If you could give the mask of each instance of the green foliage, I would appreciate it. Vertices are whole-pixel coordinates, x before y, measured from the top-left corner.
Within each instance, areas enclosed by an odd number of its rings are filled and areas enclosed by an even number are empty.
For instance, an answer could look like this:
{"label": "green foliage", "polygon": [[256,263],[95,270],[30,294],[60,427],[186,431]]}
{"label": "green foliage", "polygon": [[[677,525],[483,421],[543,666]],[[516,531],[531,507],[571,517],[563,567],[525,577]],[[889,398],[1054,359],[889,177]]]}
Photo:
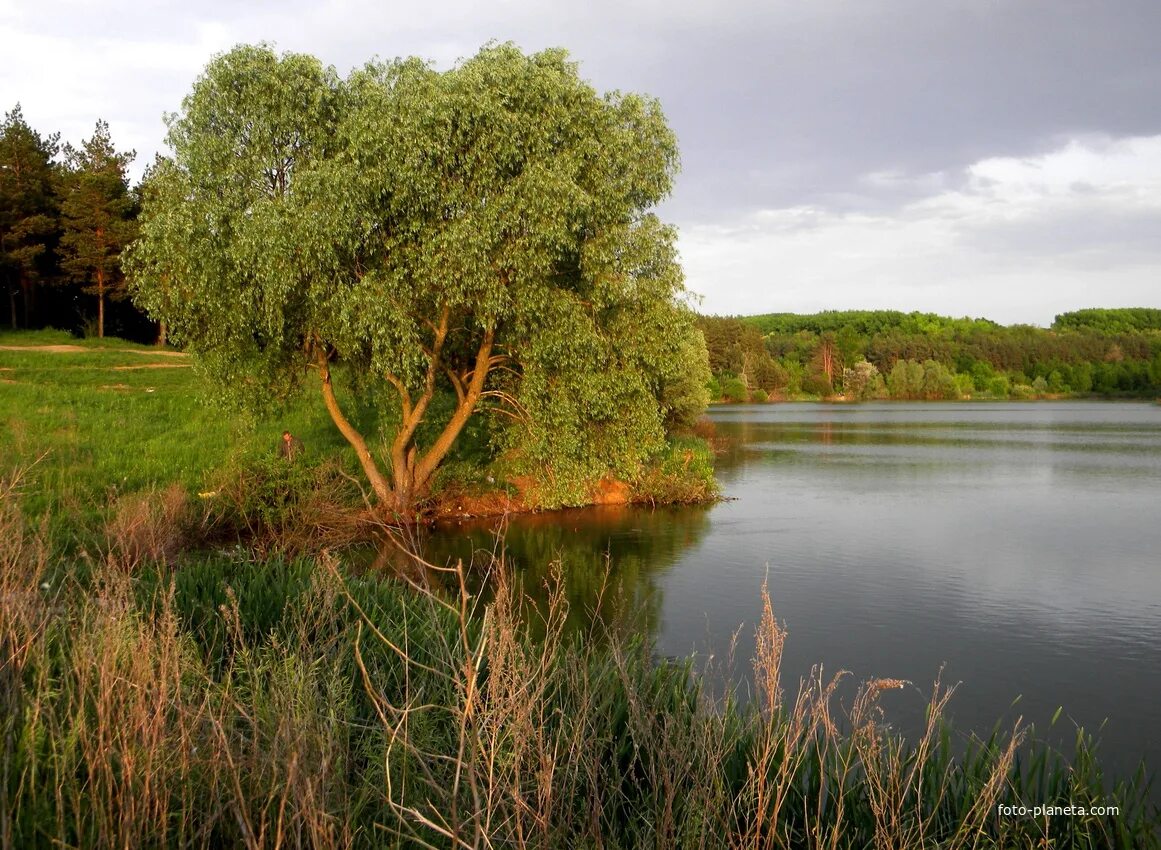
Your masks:
{"label": "green foliage", "polygon": [[1090,330],[1105,334],[1123,334],[1142,331],[1161,331],[1161,309],[1147,308],[1116,308],[1114,309],[1087,309],[1060,314],[1055,317],[1052,326],[1053,330]]}
{"label": "green foliage", "polygon": [[810,370],[804,375],[801,386],[804,393],[821,397],[827,397],[834,394],[834,388],[831,380],[825,373],[815,370]]}
{"label": "green foliage", "polygon": [[867,337],[889,331],[897,331],[907,334],[943,334],[959,330],[989,330],[1000,327],[987,319],[956,319],[928,313],[880,310],[876,311],[827,311],[815,314],[778,313],[741,317],[743,321],[757,327],[762,334],[792,335],[804,331],[819,335],[828,332],[840,333],[840,343],[845,355],[855,354],[858,349],[858,337]]}
{"label": "green foliage", "polygon": [[[705,411],[711,397],[710,383],[712,379],[709,368],[706,347],[703,335],[697,328],[692,326],[687,328],[685,338],[675,356],[663,365],[670,366],[654,376],[657,382],[655,392],[663,413],[665,431],[670,434],[690,430]],[[1161,365],[1161,355],[1157,361]]]}
{"label": "green foliage", "polygon": [[205,499],[205,526],[220,535],[224,533],[240,535],[251,547],[260,551],[294,552],[311,547],[311,535],[321,526],[342,525],[360,504],[359,493],[351,482],[351,475],[341,467],[337,459],[322,459],[303,453],[292,458],[269,452],[236,456],[220,469],[213,472],[212,494]]}
{"label": "green foliage", "polygon": [[706,385],[706,389],[708,397],[711,401],[721,400],[723,393],[722,383],[717,376],[711,376]]}
{"label": "green foliage", "polygon": [[946,400],[960,398],[960,389],[955,376],[943,365],[931,360],[926,361],[922,364],[909,360],[901,360],[896,363],[887,377],[887,388],[892,398],[903,399]]}
{"label": "green foliage", "polygon": [[705,440],[697,437],[687,436],[670,439],[664,451],[652,459],[645,471],[633,484],[634,500],[662,504],[688,504],[708,501],[716,497],[719,491],[714,476],[714,459],[713,452]]}
{"label": "green foliage", "polygon": [[34,284],[49,273],[51,262],[51,248],[56,238],[57,201],[55,188],[56,170],[52,161],[59,149],[59,133],[44,138],[27,125],[18,103],[0,125],[0,279],[10,297],[13,310],[10,320],[13,330],[19,325],[15,307],[18,297],[23,299],[23,324],[27,326]]}
{"label": "green foliage", "polygon": [[874,365],[864,360],[854,363],[851,367],[844,369],[843,376],[844,395],[849,399],[859,401],[884,397],[887,393],[886,385],[882,376]]}
{"label": "green foliage", "polygon": [[[850,370],[864,360],[884,375],[889,375],[897,363],[911,361],[925,366],[925,378],[896,373],[894,398],[957,398],[980,394],[1006,398],[1010,385],[1027,385],[1034,394],[1087,394],[1151,396],[1161,392],[1161,333],[1149,327],[1151,311],[1144,310],[1082,311],[1049,330],[1021,325],[1006,327],[981,319],[953,319],[930,314],[877,311],[829,312],[811,315],[777,314],[740,318],[704,317],[698,320],[706,336],[710,363],[716,375],[745,374],[751,387],[775,389],[784,382],[788,398],[805,391],[818,396],[840,388],[845,398],[873,398]],[[769,386],[763,376],[775,373],[779,385]],[[1034,383],[1043,377],[1046,389],[1039,391]]]}
{"label": "green foliage", "polygon": [[70,278],[82,284],[83,291],[98,298],[97,337],[104,337],[105,298],[120,299],[126,295],[120,260],[121,253],[135,235],[134,204],[128,188],[126,169],[135,153],[118,153],[113,146],[107,122],[98,121],[93,136],[85,141],[81,151],[66,145],[66,170],[63,180],[65,189],[61,203],[61,235],[62,267]]}
{"label": "green foliage", "polygon": [[769,395],[764,389],[756,389],[751,394],[751,401],[755,403],[766,403],[769,399]]}
{"label": "green foliage", "polygon": [[[398,393],[403,418],[386,458],[375,459],[346,431],[380,500],[388,498],[377,467],[388,463],[396,509],[422,493],[472,414],[516,416],[496,443],[529,471],[548,479],[565,502],[605,472],[631,476],[664,444],[665,426],[688,426],[704,401],[705,356],[684,297],[673,232],[649,211],[669,192],[677,159],[676,142],[655,101],[636,95],[598,95],[559,49],[527,56],[512,46],[498,44],[442,74],[415,60],[369,65],[342,81],[312,57],[241,46],[212,62],[169,126],[173,157],[153,168],[145,196],[142,231],[131,265],[137,297],[200,361],[224,393],[247,403],[283,400],[300,385],[309,365],[319,368],[325,392],[331,385],[330,363],[346,363],[361,381]],[[432,398],[453,392],[458,403],[437,420]],[[436,436],[422,445],[415,432],[431,419]]]}
{"label": "green foliage", "polygon": [[721,397],[724,401],[734,403],[739,403],[747,401],[748,397],[748,391],[745,383],[742,379],[735,377],[727,377],[722,382]]}

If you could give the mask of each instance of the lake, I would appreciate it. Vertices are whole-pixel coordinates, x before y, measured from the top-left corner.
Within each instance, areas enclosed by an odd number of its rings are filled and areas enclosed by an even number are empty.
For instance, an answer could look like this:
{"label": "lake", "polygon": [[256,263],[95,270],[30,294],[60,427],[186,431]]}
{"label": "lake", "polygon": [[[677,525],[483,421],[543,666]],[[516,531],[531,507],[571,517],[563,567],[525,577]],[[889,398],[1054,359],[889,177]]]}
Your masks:
{"label": "lake", "polygon": [[[776,615],[788,628],[782,680],[788,691],[818,663],[827,671],[850,670],[852,682],[880,676],[909,680],[915,687],[884,695],[889,721],[908,734],[919,727],[934,678],[959,686],[950,708],[958,730],[987,733],[996,721],[1021,716],[1054,740],[1072,738],[1077,724],[1099,734],[1104,761],[1115,773],[1127,774],[1143,754],[1154,768],[1161,766],[1161,699],[1156,679],[1161,670],[1161,406],[1144,403],[1063,402],[742,405],[713,407],[710,416],[725,447],[716,464],[725,502],[706,507],[593,509],[514,517],[507,521],[505,547],[529,594],[541,597],[550,561],[563,562],[573,626],[586,629],[595,612],[607,628],[649,633],[660,655],[724,658],[734,631],[740,630],[733,676],[747,689],[754,626],[761,612],[761,586],[767,580]],[[441,527],[423,543],[430,558],[464,557],[495,546],[495,522]],[[1057,728],[1047,733],[1048,720],[1063,706]]]}

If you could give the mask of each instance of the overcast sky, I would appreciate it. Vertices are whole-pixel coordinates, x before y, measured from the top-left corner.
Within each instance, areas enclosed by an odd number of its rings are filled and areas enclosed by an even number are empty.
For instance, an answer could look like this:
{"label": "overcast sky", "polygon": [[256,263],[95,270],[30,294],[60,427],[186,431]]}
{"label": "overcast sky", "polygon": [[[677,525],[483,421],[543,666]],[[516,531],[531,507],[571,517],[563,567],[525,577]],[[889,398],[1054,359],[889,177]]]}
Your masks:
{"label": "overcast sky", "polygon": [[313,53],[343,73],[373,57],[417,55],[446,68],[492,39],[513,41],[526,50],[566,46],[595,86],[646,92],[659,97],[681,143],[683,169],[662,215],[678,226],[687,280],[705,312],[736,313],[861,308],[913,309],[1047,325],[1057,312],[1089,306],[1161,306],[1161,3],[1156,0],[766,0],[599,0],[595,2],[322,0],[133,3],[0,0],[0,110],[20,102],[31,125],[78,144],[105,117],[119,147],[137,149],[139,170],[163,144],[162,112],[175,111],[211,55],[241,42],[271,41],[280,49]]}

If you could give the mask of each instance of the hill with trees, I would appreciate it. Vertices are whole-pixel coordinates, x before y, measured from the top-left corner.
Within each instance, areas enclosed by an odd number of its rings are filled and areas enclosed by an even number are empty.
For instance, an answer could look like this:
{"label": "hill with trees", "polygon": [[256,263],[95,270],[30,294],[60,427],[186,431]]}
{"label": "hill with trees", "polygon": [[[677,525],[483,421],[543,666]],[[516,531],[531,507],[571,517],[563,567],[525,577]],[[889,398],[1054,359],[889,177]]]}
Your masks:
{"label": "hill with trees", "polygon": [[711,395],[716,399],[736,401],[775,398],[915,399],[1022,398],[1075,395],[1147,397],[1161,393],[1161,309],[1128,308],[1083,310],[1059,315],[1050,329],[1024,325],[1005,326],[982,318],[952,318],[929,313],[889,311],[830,311],[805,315],[781,313],[741,317],[701,317],[699,324],[705,336],[712,373]]}

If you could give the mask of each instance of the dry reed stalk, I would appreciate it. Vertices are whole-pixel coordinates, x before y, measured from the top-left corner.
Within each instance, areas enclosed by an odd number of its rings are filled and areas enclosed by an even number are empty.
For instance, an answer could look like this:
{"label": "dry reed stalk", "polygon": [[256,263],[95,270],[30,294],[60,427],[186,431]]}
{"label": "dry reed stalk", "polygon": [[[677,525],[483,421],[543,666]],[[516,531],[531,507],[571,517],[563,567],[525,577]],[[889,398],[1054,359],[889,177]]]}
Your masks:
{"label": "dry reed stalk", "polygon": [[129,567],[135,567],[144,563],[171,563],[187,544],[194,525],[189,497],[182,485],[175,483],[163,489],[153,488],[119,497],[113,504],[112,515],[106,525],[107,552],[109,556]]}

